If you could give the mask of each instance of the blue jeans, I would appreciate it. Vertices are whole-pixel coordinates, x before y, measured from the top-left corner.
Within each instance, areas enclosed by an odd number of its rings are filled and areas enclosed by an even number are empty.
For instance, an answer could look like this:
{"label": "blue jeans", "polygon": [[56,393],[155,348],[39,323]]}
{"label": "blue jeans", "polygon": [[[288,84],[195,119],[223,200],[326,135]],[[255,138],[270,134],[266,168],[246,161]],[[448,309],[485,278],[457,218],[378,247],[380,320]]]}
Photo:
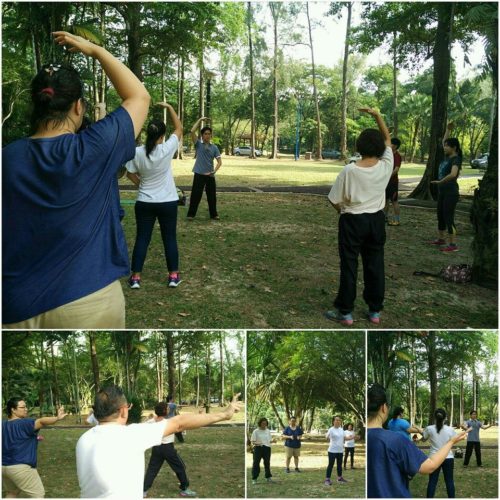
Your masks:
{"label": "blue jeans", "polygon": [[447,458],[437,470],[430,474],[427,489],[427,498],[434,498],[434,496],[438,481],[441,469],[442,469],[444,477],[448,498],[455,498],[455,489],[453,476],[454,464],[454,458]]}
{"label": "blue jeans", "polygon": [[340,477],[342,476],[342,463],[343,453],[334,453],[328,452],[328,456],[329,460],[326,473],[326,478],[330,479],[331,477],[332,471],[335,461],[337,461],[337,476]]}
{"label": "blue jeans", "polygon": [[132,272],[142,272],[156,219],[158,219],[164,248],[166,261],[169,272],[178,271],[179,265],[179,258],[176,237],[177,214],[178,202],[176,201],[160,203],[152,203],[137,201],[135,205],[136,226],[137,232],[132,257]]}

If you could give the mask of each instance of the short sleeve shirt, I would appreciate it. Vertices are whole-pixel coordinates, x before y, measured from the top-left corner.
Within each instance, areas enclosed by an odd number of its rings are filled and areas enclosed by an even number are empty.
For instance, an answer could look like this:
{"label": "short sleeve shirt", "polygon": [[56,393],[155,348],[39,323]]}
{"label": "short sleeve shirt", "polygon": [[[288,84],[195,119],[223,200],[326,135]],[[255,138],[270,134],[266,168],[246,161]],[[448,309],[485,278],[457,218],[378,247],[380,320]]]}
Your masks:
{"label": "short sleeve shirt", "polygon": [[[460,156],[455,156],[450,158],[446,158],[440,163],[438,171],[438,181],[450,174],[454,165],[458,167],[459,175],[461,168],[462,164],[462,160]],[[438,185],[440,193],[458,193],[458,175],[457,178]]]}
{"label": "short sleeve shirt", "polygon": [[37,464],[37,447],[38,443],[37,438],[38,431],[35,431],[35,420],[30,418],[21,418],[17,419],[2,421],[2,466],[25,464],[35,468]]}
{"label": "short sleeve shirt", "polygon": [[329,429],[325,437],[330,440],[328,451],[330,453],[343,453],[344,443],[344,430],[340,427],[336,428],[332,426]]}
{"label": "short sleeve shirt", "polygon": [[428,457],[413,443],[399,434],[381,429],[367,429],[367,464],[368,498],[410,498],[409,480],[418,473],[421,465]]}
{"label": "short sleeve shirt", "polygon": [[[354,448],[355,446],[355,441],[354,439],[344,440],[344,446],[347,448]],[[346,430],[344,433],[345,438],[350,438],[355,436],[355,432],[353,431]]]}
{"label": "short sleeve shirt", "polygon": [[211,143],[207,144],[203,143],[200,139],[195,144],[196,158],[193,170],[194,173],[203,174],[207,174],[213,172],[214,170],[213,160],[221,156],[220,152],[217,146]]}
{"label": "short sleeve shirt", "polygon": [[411,427],[407,420],[400,418],[395,419],[390,419],[388,423],[388,429],[393,432],[396,432],[405,438],[411,440],[410,434],[406,431]]}
{"label": "short sleeve shirt", "polygon": [[167,404],[168,412],[167,414],[167,418],[171,418],[175,416],[176,416],[177,406],[177,404],[171,402]]}
{"label": "short sleeve shirt", "polygon": [[467,441],[470,442],[479,442],[480,440],[479,435],[480,429],[482,426],[482,422],[476,419],[477,420],[468,419],[466,423],[467,428],[472,428],[472,429],[467,435]]}
{"label": "short sleeve shirt", "polygon": [[289,425],[284,429],[283,434],[291,437],[288,439],[286,439],[284,445],[291,448],[301,448],[301,441],[297,438],[304,434],[300,426],[298,426],[293,430]]}
{"label": "short sleeve shirt", "polygon": [[132,120],[125,108],[121,107],[78,134],[64,134],[56,137],[35,139],[23,138],[4,147],[2,151],[3,283],[3,323],[19,322],[86,296],[103,288],[128,273],[129,267],[127,245],[119,217],[119,195],[117,177],[118,168],[135,155],[135,140]]}
{"label": "short sleeve shirt", "polygon": [[[432,425],[424,428],[423,439],[430,441],[430,451],[429,456],[433,455],[447,443],[450,439],[456,435],[455,431],[449,426],[443,425],[438,433],[436,425]],[[455,458],[451,449],[446,458]]]}
{"label": "short sleeve shirt", "polygon": [[143,498],[143,485],[145,462],[144,453],[146,449],[161,444],[166,421],[154,423],[132,424],[127,426],[111,424],[102,424],[91,429],[84,433],[77,442],[76,451],[77,472],[82,498],[97,498],[104,497],[116,499]]}
{"label": "short sleeve shirt", "polygon": [[382,157],[376,164],[371,167],[361,167],[351,163],[345,166],[338,176],[330,191],[328,197],[331,202],[336,205],[340,205],[341,213],[361,214],[364,213],[375,213],[383,209],[386,202],[385,195],[385,191],[393,170],[394,160],[392,149],[387,146]]}
{"label": "short sleeve shirt", "polygon": [[262,446],[271,447],[271,440],[272,438],[269,429],[264,429],[257,428],[252,432],[251,439],[252,442],[255,442]]}
{"label": "short sleeve shirt", "polygon": [[[400,151],[396,151],[394,153],[393,151],[394,161],[393,169],[394,169],[401,166],[402,162],[402,158],[399,152]],[[398,172],[391,174],[390,181],[389,179],[389,184],[394,184],[398,183],[399,179],[398,176]]]}

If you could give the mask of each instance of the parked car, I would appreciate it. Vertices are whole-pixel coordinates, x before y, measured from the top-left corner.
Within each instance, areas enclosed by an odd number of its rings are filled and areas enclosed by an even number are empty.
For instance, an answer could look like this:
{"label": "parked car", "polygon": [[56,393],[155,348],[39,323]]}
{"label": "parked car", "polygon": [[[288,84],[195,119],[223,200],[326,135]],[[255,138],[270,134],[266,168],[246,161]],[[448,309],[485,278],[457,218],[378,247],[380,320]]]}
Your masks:
{"label": "parked car", "polygon": [[349,158],[346,162],[346,164],[353,163],[357,162],[357,161],[361,160],[362,156],[358,153],[356,153],[350,157]]}
{"label": "parked car", "polygon": [[340,158],[341,154],[341,152],[337,150],[333,149],[326,149],[322,150],[322,157],[325,159],[336,159]]}
{"label": "parked car", "polygon": [[[249,146],[239,146],[234,149],[234,154],[237,156],[250,156],[251,152],[251,147]],[[262,151],[256,148],[255,149],[255,155],[258,156],[262,156]]]}
{"label": "parked car", "polygon": [[484,169],[486,169],[488,165],[488,161],[489,153],[485,153],[480,156],[480,157],[475,159],[471,161],[471,168]]}

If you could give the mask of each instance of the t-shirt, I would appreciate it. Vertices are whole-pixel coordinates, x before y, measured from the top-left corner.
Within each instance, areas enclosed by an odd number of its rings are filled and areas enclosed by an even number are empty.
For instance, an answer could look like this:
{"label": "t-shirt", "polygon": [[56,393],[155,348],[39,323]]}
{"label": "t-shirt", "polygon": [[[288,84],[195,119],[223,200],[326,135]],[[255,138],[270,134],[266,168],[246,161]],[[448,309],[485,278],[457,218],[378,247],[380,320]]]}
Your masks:
{"label": "t-shirt", "polygon": [[77,472],[82,498],[94,498],[107,497],[117,499],[138,499],[143,497],[143,484],[145,465],[145,450],[161,443],[166,421],[149,424],[134,424],[128,425],[106,424],[97,426],[84,433],[77,442],[76,451]]}
{"label": "t-shirt", "polygon": [[467,435],[467,441],[470,442],[478,442],[480,441],[479,434],[480,429],[482,426],[482,422],[476,419],[477,420],[475,420],[470,419],[466,421],[466,427],[468,428],[472,428],[472,429]]}
{"label": "t-shirt", "polygon": [[[172,433],[162,438],[161,444],[165,444],[174,443],[175,439],[175,433]],[[155,423],[158,421],[154,418],[151,418],[146,421],[146,423]],[[163,420],[158,420],[161,421]]]}
{"label": "t-shirt", "polygon": [[[344,446],[347,448],[354,448],[355,446],[355,441],[354,439],[344,440]],[[355,436],[355,432],[353,431],[346,430],[344,433],[345,438],[350,438]]]}
{"label": "t-shirt", "polygon": [[256,428],[252,433],[251,437],[251,441],[257,443],[256,446],[261,445],[269,447],[271,447],[271,438],[272,440],[271,434],[269,429],[264,429]]}
{"label": "t-shirt", "polygon": [[175,416],[176,416],[177,410],[177,406],[175,403],[171,402],[167,404],[168,411],[167,416],[167,418],[171,418]]}
{"label": "t-shirt", "polygon": [[361,167],[353,163],[347,164],[339,174],[328,196],[329,200],[336,205],[340,205],[341,213],[361,214],[362,213],[375,213],[383,209],[386,203],[385,194],[385,190],[391,176],[393,169],[394,159],[392,149],[387,146],[381,159],[373,167]]}
{"label": "t-shirt", "polygon": [[214,171],[213,160],[221,156],[220,152],[216,145],[210,143],[206,144],[202,141],[198,139],[195,144],[196,158],[194,166],[192,171],[199,174],[206,174],[210,173]]}
{"label": "t-shirt", "polygon": [[[393,171],[398,167],[400,167],[402,163],[402,158],[399,152],[400,151],[393,151],[394,160]],[[399,171],[395,173],[392,173],[389,182],[389,184],[397,184],[399,181],[398,174]]]}
{"label": "t-shirt", "polygon": [[331,426],[326,434],[326,438],[330,440],[330,444],[328,450],[329,453],[343,453],[344,443],[344,432],[341,426],[337,428]]}
{"label": "t-shirt", "polygon": [[411,435],[406,431],[411,427],[409,422],[407,420],[400,418],[395,419],[390,419],[388,423],[388,430],[399,433],[400,435],[409,440],[411,440]]}
{"label": "t-shirt", "polygon": [[143,146],[136,148],[135,158],[126,164],[128,172],[135,173],[140,176],[140,182],[137,200],[143,202],[158,203],[178,201],[178,196],[173,176],[171,162],[174,155],[178,148],[179,141],[176,135],[172,134],[168,140],[162,144],[157,145],[150,154],[148,159],[146,155],[146,148]]}
{"label": "t-shirt", "polygon": [[3,322],[7,324],[25,320],[88,295],[101,289],[128,273],[129,267],[127,247],[119,217],[119,193],[116,173],[119,167],[134,156],[135,146],[133,124],[127,110],[119,108],[80,133],[40,139],[23,138],[8,145],[2,150],[3,226]]}
{"label": "t-shirt", "polygon": [[37,461],[37,447],[38,443],[37,439],[38,431],[35,430],[35,420],[31,418],[19,418],[12,420],[7,420],[2,422],[2,465],[4,466],[24,464],[29,465],[36,469]]}
{"label": "t-shirt", "polygon": [[[301,441],[297,437],[303,435],[303,432],[300,426],[296,426],[294,430],[289,426],[288,426],[284,429],[283,434],[287,436],[291,436],[291,438],[290,439],[286,439],[284,445],[291,448],[300,448],[301,446]],[[292,438],[295,437],[295,439]]]}
{"label": "t-shirt", "polygon": [[383,429],[376,428],[367,430],[367,464],[368,498],[410,498],[409,481],[419,470],[422,463],[427,460],[427,456],[414,444],[397,433],[387,431]]}
{"label": "t-shirt", "polygon": [[450,174],[454,164],[458,167],[458,174],[456,178],[438,185],[439,192],[444,193],[458,193],[459,189],[458,184],[458,177],[460,173],[462,162],[462,158],[458,156],[452,157],[447,157],[440,163],[438,171],[438,181]]}
{"label": "t-shirt", "polygon": [[[456,435],[455,431],[449,426],[445,425],[444,424],[438,434],[437,430],[436,425],[432,425],[424,428],[423,439],[426,440],[430,440],[430,451],[429,456],[431,456],[437,452],[441,448],[453,437]],[[455,458],[451,449],[446,458]]]}

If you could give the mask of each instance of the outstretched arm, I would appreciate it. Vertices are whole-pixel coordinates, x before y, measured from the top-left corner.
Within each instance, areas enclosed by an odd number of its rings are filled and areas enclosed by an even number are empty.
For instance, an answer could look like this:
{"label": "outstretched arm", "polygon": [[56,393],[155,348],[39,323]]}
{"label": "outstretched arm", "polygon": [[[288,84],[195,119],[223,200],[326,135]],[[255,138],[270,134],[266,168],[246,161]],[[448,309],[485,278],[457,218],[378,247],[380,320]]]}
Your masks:
{"label": "outstretched arm", "polygon": [[61,420],[66,417],[67,414],[65,413],[63,405],[58,409],[58,413],[56,417],[43,417],[36,420],[34,426],[35,430],[38,430],[42,428],[47,426],[54,425],[57,421]]}
{"label": "outstretched arm", "polygon": [[173,107],[169,104],[165,102],[160,102],[155,105],[167,109],[167,110],[172,121],[174,126],[174,130],[173,134],[175,134],[178,138],[180,140],[183,134],[183,127],[181,122],[178,117],[176,112]]}
{"label": "outstretched arm", "polygon": [[389,131],[380,113],[372,108],[360,108],[359,111],[364,112],[373,116],[377,123],[379,130],[382,134],[384,138],[385,145],[389,147],[391,146],[391,139]]}

